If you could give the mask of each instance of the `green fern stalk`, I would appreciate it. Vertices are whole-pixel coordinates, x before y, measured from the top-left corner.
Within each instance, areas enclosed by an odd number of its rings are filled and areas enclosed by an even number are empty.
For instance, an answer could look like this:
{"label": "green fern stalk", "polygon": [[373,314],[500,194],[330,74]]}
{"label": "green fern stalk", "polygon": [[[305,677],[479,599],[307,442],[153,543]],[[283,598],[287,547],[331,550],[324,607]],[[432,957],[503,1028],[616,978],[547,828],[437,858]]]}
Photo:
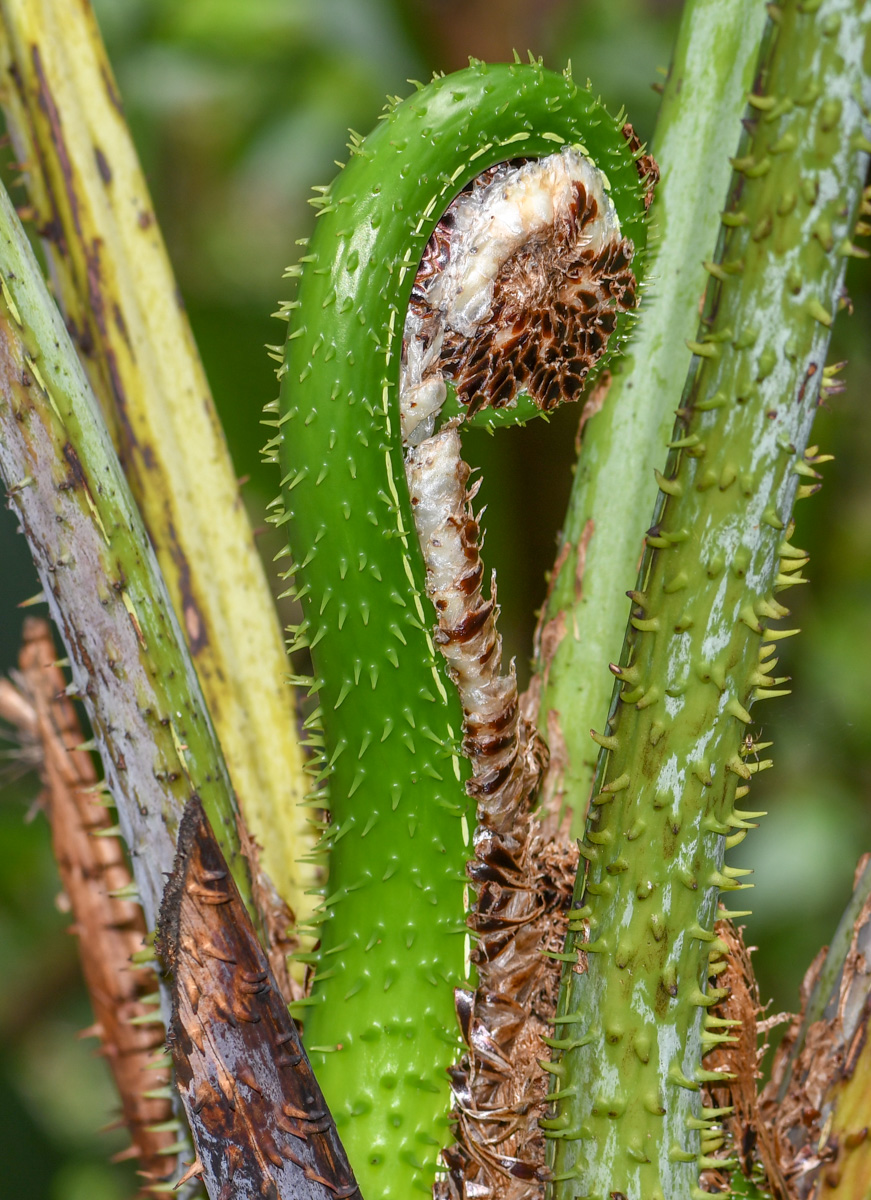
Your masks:
{"label": "green fern stalk", "polygon": [[69,654],[74,693],[84,701],[105,772],[104,786],[114,799],[149,927],[153,929],[167,876],[173,869],[176,830],[187,798],[199,794],[248,907],[251,895],[246,861],[240,853],[235,800],[200,689],[143,524],[129,491],[91,389],[7,193],[0,188],[0,475],[28,541],[49,607]]}
{"label": "green fern stalk", "polygon": [[545,1124],[553,1144],[554,1200],[624,1195],[635,1200],[683,1200],[697,1193],[699,1171],[708,1165],[699,1140],[713,1115],[701,1108],[702,1055],[727,1035],[704,1015],[719,993],[705,984],[722,947],[712,931],[719,896],[746,887],[723,861],[724,850],[742,837],[753,816],[736,807],[753,769],[740,754],[752,702],[781,693],[771,653],[789,631],[770,627],[788,613],[773,594],[800,581],[804,555],[788,543],[792,503],[818,487],[806,445],[824,375],[824,361],[868,161],[865,116],[871,96],[867,59],[871,8],[857,0],[808,0],[779,7],[752,107],[752,129],[736,170],[702,335],[690,347],[697,356],[666,469],[631,620],[631,636],[619,677],[623,686],[606,729],[590,824],[582,850],[589,870],[579,878],[554,1041],[553,1115]]}
{"label": "green fern stalk", "polygon": [[539,667],[543,682],[539,729],[551,742],[553,765],[548,789],[561,794],[573,809],[575,836],[582,834],[598,751],[587,732],[607,709],[613,682],[605,667],[619,656],[627,612],[613,600],[635,584],[643,534],[642,515],[652,513],[657,491],[654,469],[661,468],[691,356],[683,341],[695,335],[699,302],[708,279],[703,264],[714,256],[720,214],[732,171],[722,148],[737,149],[739,124],[755,71],[766,14],[760,0],[738,0],[726,5],[710,0],[687,0],[650,150],[662,171],[650,213],[648,285],[628,352],[619,359],[602,409],[586,427],[561,541],[570,549],[554,581],[543,619],[561,637],[544,639],[546,647],[557,647]]}

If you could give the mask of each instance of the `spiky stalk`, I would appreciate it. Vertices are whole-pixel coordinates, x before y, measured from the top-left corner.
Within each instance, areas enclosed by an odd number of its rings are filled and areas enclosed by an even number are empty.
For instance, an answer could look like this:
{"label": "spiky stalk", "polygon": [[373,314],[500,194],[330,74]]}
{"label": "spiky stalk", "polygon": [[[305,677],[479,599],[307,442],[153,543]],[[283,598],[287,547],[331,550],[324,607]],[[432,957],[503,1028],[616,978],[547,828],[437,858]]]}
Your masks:
{"label": "spiky stalk", "polygon": [[613,683],[605,667],[619,656],[628,611],[613,602],[635,583],[644,530],[643,518],[652,512],[657,491],[654,470],[661,467],[691,357],[684,341],[695,335],[699,302],[708,279],[703,264],[714,256],[720,214],[732,170],[724,150],[737,150],[741,117],[756,66],[766,13],[758,0],[740,0],[724,5],[706,0],[687,0],[650,150],[662,172],[650,212],[649,281],[628,352],[618,359],[600,411],[586,427],[561,539],[560,565],[547,600],[539,666],[542,689],[539,727],[552,752],[546,792],[562,796],[573,807],[573,833],[582,834],[598,751],[587,733],[607,709]]}
{"label": "spiky stalk", "polygon": [[[299,681],[318,696],[323,778],[329,780],[330,879],[319,915],[321,945],[305,1018],[309,1052],[365,1193],[392,1197],[430,1191],[450,1108],[447,1068],[458,1056],[454,990],[468,980],[470,943],[466,926],[469,875],[462,868],[473,853],[469,792],[475,790],[483,813],[506,779],[515,780],[517,708],[508,683],[482,677],[485,663],[498,674],[500,653],[489,620],[495,601],[479,602],[478,532],[464,493],[467,477],[450,449],[435,468],[436,450],[426,437],[419,458],[403,460],[399,367],[414,356],[402,331],[418,265],[440,216],[465,184],[522,148],[524,158],[545,158],[566,147],[606,173],[620,234],[615,270],[644,244],[646,187],[624,126],[570,77],[545,71],[539,62],[490,65],[473,61],[467,70],[437,79],[403,103],[393,102],[373,135],[352,147],[352,159],[319,201],[319,225],[293,275],[299,278],[283,376],[279,431],[267,452],[281,451],[284,478],[279,520],[287,523],[302,614],[296,648],[310,648],[316,675]],[[601,317],[601,329],[619,335],[626,318],[615,297]],[[469,767],[461,751],[476,763],[474,784],[463,794]],[[553,318],[559,340],[570,338],[562,318]],[[552,374],[547,397],[554,404],[561,392]],[[576,365],[589,352],[579,340]],[[624,308],[634,306],[634,279]]]}
{"label": "spiky stalk", "polygon": [[118,1091],[121,1112],[132,1141],[122,1157],[138,1157],[144,1195],[154,1196],[150,1186],[175,1181],[178,1131],[172,1128],[169,1064],[164,1061],[165,1030],[154,1006],[159,1003],[157,976],[148,966],[131,969],[132,958],[141,952],[147,931],[142,910],[130,893],[134,886],[120,839],[111,832],[115,819],[96,786],[98,776],[92,755],[76,748],[84,739],[73,702],[65,693],[66,679],[59,664],[49,621],[29,616],[24,623],[16,689],[10,680],[0,680],[0,713],[31,737],[38,750],[38,768],[43,789],[41,800],[49,820],[61,884],[69,902],[84,978],[91,1000],[94,1024],[79,1036],[97,1037]]}
{"label": "spiky stalk", "polygon": [[724,849],[742,837],[751,817],[736,807],[753,769],[739,755],[750,703],[780,693],[771,655],[787,631],[769,627],[788,613],[772,594],[799,581],[804,558],[788,541],[793,501],[816,488],[812,454],[806,451],[867,162],[865,120],[871,89],[865,61],[871,11],[856,0],[815,0],[778,9],[757,92],[750,98],[754,120],[736,170],[702,335],[691,347],[696,357],[666,472],[659,476],[660,499],[633,611],[628,651],[618,672],[623,688],[601,741],[605,751],[597,779],[594,812],[583,848],[589,871],[578,883],[554,1047],[554,1113],[547,1123],[554,1145],[554,1197],[619,1195],[679,1200],[694,1194],[701,1166],[699,1131],[707,1127],[699,1099],[703,1050],[725,1036],[704,1021],[719,992],[706,988],[711,954],[722,950],[711,929],[719,893],[741,889],[738,872],[723,865]]}

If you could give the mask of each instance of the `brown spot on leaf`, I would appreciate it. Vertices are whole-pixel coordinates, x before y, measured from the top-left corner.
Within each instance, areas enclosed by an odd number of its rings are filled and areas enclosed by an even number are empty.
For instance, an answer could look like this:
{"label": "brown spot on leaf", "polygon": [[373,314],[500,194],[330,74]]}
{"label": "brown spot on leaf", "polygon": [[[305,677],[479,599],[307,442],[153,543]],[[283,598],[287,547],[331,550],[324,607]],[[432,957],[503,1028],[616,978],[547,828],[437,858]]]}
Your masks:
{"label": "brown spot on leaf", "polygon": [[103,152],[99,146],[95,146],[94,151],[97,168],[103,183],[108,186],[112,180],[112,173],[110,165]]}
{"label": "brown spot on leaf", "polygon": [[114,323],[126,346],[131,358],[135,360],[127,326],[120,307],[117,302],[113,302],[112,310]]}
{"label": "brown spot on leaf", "polygon": [[198,602],[193,590],[190,566],[183,548],[177,536],[174,524],[170,521],[167,526],[167,534],[169,550],[177,572],[177,579],[187,641],[194,659],[209,642],[209,632]]}
{"label": "brown spot on leaf", "polygon": [[39,105],[45,113],[49,124],[51,137],[63,179],[74,227],[77,233],[81,236],[81,225],[78,195],[75,187],[73,169],[66,143],[60,114],[47,80],[42,62],[41,52],[38,45],[34,44],[31,47],[31,56],[37,83]]}
{"label": "brown spot on leaf", "polygon": [[583,583],[586,566],[587,553],[595,530],[595,523],[590,517],[586,522],[577,546],[574,581],[574,591],[575,603],[579,604],[583,597]]}
{"label": "brown spot on leaf", "polygon": [[113,77],[107,64],[103,64],[100,69],[101,77],[103,81],[105,90],[110,102],[119,114],[124,118],[124,111],[122,102]]}
{"label": "brown spot on leaf", "polygon": [[60,486],[71,488],[81,488],[91,494],[78,454],[72,444],[68,440],[63,447],[64,458],[70,467],[70,475],[65,483]]}

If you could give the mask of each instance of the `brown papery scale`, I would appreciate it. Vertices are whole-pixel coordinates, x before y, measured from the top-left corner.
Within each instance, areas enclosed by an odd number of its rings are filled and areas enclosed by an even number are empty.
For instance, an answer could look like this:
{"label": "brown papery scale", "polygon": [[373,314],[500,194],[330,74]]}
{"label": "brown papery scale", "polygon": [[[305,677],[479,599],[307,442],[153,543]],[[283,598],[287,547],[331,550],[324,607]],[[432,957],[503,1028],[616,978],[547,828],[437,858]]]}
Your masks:
{"label": "brown papery scale", "polygon": [[619,313],[636,308],[636,281],[630,265],[634,246],[620,235],[616,213],[596,168],[580,152],[569,149],[540,162],[517,160],[491,168],[471,183],[451,204],[430,239],[415,280],[406,325],[403,384],[414,383],[416,359],[424,360],[423,379],[438,374],[451,380],[469,416],[483,408],[510,406],[523,389],[543,412],[579,397],[586,376],[604,351]]}
{"label": "brown papery scale", "polygon": [[182,1102],[186,1110],[198,1156],[190,1174],[201,1174],[212,1200],[261,1197],[265,1200],[360,1200],[360,1194],[330,1114],[244,905],[199,800],[188,801],[179,830],[176,864],[161,906],[158,947],[170,973],[173,1007],[168,1040]]}
{"label": "brown papery scale", "polygon": [[[542,161],[505,163],[487,171],[456,198],[434,232],[420,265],[405,326],[400,401],[410,496],[427,572],[427,590],[439,618],[434,640],[445,657],[465,710],[463,748],[473,767],[467,791],[477,799],[475,857],[466,867],[475,896],[467,920],[476,940],[470,958],[478,970],[478,988],[456,992],[457,1014],[468,1052],[452,1070],[457,1143],[445,1152],[447,1175],[435,1184],[436,1199],[533,1200],[545,1192],[544,1138],[538,1124],[546,1106],[547,1078],[537,1063],[548,1054],[542,1041],[555,1014],[560,963],[547,955],[562,951],[578,855],[553,814],[533,815],[534,800],[547,754],[532,724],[533,703],[518,696],[513,662],[503,674],[495,587],[484,597],[479,525],[471,504],[477,488],[467,489],[469,469],[460,456],[460,425],[480,409],[511,407],[522,389],[544,411],[579,397],[585,377],[603,353],[620,312],[636,307],[636,281],[631,269],[632,243],[623,238],[600,172],[578,151],[569,148]],[[447,378],[453,382],[465,414],[435,429]]]}

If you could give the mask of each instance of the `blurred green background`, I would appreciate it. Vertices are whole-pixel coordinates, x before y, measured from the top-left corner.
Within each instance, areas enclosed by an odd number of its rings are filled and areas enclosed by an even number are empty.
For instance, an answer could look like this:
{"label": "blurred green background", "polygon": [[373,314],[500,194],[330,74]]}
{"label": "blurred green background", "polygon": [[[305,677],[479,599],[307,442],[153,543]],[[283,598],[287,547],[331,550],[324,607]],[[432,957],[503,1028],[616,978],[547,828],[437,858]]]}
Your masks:
{"label": "blurred green background", "polygon": [[[269,317],[285,293],[280,275],[313,222],[310,186],[327,181],[344,154],[348,128],[371,129],[387,93],[407,94],[408,80],[464,66],[469,55],[496,61],[530,49],[555,68],[571,58],[576,77],[590,76],[609,106],[625,108],[644,139],[651,134],[658,100],[653,86],[668,63],[681,7],[671,0],[118,0],[97,0],[96,7],[188,309],[229,438],[238,475],[251,477],[243,490],[256,526],[278,486],[275,472],[260,465],[260,410],[277,389],[263,344],[280,340],[284,328]],[[758,870],[748,931],[764,993],[777,1009],[794,1006],[801,973],[831,933],[848,894],[855,860],[871,842],[871,686],[871,424],[864,411],[871,384],[871,288],[866,264],[852,262],[848,285],[856,312],[838,323],[834,358],[849,358],[846,392],[820,411],[817,440],[834,455],[822,494],[800,505],[795,543],[811,550],[810,586],[789,594],[803,636],[782,643],[785,671],[794,678],[794,696],[759,707],[760,731],[775,742],[775,769],[758,777],[751,806],[771,813],[731,861]],[[115,1115],[104,1065],[75,1033],[91,1021],[77,975],[74,940],[66,935],[45,819],[32,812],[34,780],[6,778],[0,811],[0,1196],[44,1200],[121,1200],[134,1192],[133,1167],[109,1167],[107,1157],[127,1143],[122,1133],[98,1133]],[[498,569],[506,642],[526,678],[532,627],[568,494],[578,412],[563,411],[549,424],[470,440],[469,455],[484,470],[488,561]],[[22,614],[15,606],[38,590],[24,542],[5,509],[0,516],[0,672],[15,664]]]}

